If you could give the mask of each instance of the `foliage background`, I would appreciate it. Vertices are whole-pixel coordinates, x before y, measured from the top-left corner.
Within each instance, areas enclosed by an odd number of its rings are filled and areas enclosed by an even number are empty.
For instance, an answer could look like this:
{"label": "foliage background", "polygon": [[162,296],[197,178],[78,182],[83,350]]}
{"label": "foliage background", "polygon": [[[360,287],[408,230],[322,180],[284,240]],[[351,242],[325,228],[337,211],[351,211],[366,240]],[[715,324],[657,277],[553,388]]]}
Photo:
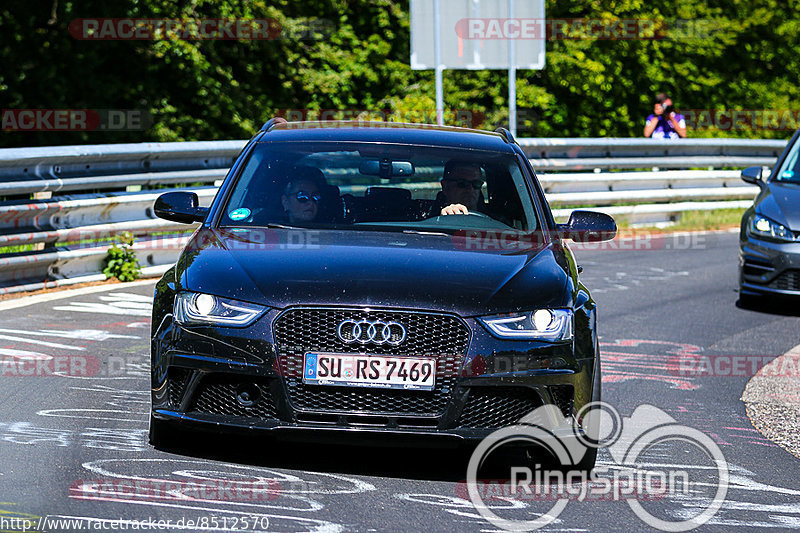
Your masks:
{"label": "foliage background", "polygon": [[[268,118],[285,109],[318,109],[424,111],[428,117],[434,108],[434,72],[410,70],[408,0],[113,0],[6,0],[0,4],[0,108],[141,109],[150,113],[155,122],[143,132],[0,132],[0,147],[92,143],[229,139],[247,139]],[[547,18],[653,19],[666,21],[667,27],[700,21],[703,33],[674,34],[658,40],[548,40],[546,66],[543,71],[519,71],[517,89],[521,136],[639,136],[656,92],[667,91],[683,109],[799,109],[797,74],[800,70],[800,0],[683,0],[668,3],[639,0],[547,0]],[[306,27],[309,20],[325,23],[313,40],[284,38],[267,41],[94,41],[73,39],[67,30],[72,19],[99,17],[198,18],[268,17],[276,19],[287,32]],[[484,129],[507,124],[507,73],[503,71],[445,71],[445,107],[485,114]],[[691,130],[689,136],[790,137],[791,130],[730,130]]]}

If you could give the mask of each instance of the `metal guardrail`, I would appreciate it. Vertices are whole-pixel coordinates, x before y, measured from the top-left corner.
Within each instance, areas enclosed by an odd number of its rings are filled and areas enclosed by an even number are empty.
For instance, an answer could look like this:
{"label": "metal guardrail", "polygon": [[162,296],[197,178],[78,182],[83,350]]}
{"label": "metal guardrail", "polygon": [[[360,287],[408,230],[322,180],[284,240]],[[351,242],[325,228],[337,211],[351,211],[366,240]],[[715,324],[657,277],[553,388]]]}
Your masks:
{"label": "metal guardrail", "polygon": [[553,138],[543,139],[535,138],[517,140],[535,167],[550,170],[576,170],[649,168],[653,167],[664,168],[742,168],[750,166],[771,166],[784,149],[787,141],[773,140],[726,139],[691,139],[657,140],[645,138],[630,139],[626,138]]}
{"label": "metal guardrail", "polygon": [[[100,271],[111,237],[129,231],[141,239],[133,246],[146,274],[163,272],[174,262],[185,241],[186,236],[152,238],[155,232],[186,232],[189,227],[155,218],[151,206],[163,187],[182,187],[197,192],[203,205],[209,205],[217,189],[212,184],[222,179],[246,141],[216,141],[210,142],[156,143],[74,146],[0,150],[0,218],[0,247],[25,246],[34,250],[0,253],[0,294],[57,285],[105,279]],[[634,223],[652,223],[676,219],[683,211],[749,206],[757,188],[743,185],[736,170],[712,170],[716,168],[772,165],[785,146],[785,141],[722,139],[689,139],[662,141],[647,139],[566,139],[519,139],[520,144],[531,159],[557,217],[565,217],[572,211],[558,206],[590,205]],[[653,167],[664,168],[703,168],[699,170],[652,171]],[[642,171],[600,172],[614,169],[647,169]],[[77,245],[68,244],[92,239],[99,242]]]}

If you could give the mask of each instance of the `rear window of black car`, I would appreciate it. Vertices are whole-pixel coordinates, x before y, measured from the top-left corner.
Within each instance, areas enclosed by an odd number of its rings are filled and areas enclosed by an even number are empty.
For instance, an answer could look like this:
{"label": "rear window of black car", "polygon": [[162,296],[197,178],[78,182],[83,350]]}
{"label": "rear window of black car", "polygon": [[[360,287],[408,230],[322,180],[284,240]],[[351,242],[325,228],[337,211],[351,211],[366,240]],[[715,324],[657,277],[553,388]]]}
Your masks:
{"label": "rear window of black car", "polygon": [[362,230],[399,229],[451,232],[467,229],[488,229],[530,231],[537,229],[536,211],[515,154],[461,149],[367,143],[318,142],[273,142],[257,144],[233,188],[220,220],[222,226],[257,226],[282,225]]}

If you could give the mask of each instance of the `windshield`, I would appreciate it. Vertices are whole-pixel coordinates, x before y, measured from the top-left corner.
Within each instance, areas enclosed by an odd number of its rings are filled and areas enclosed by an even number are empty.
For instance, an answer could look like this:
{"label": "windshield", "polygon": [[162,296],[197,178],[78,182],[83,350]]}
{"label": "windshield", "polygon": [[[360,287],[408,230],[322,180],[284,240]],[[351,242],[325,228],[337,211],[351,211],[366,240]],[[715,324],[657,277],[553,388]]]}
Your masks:
{"label": "windshield", "polygon": [[795,142],[791,148],[789,153],[775,177],[775,181],[786,182],[800,183],[800,159],[798,156],[800,153],[800,142]]}
{"label": "windshield", "polygon": [[411,230],[451,233],[465,229],[489,229],[531,231],[538,227],[533,204],[515,154],[447,148],[363,143],[322,142],[258,143],[234,188],[221,218],[221,226],[263,226],[278,225],[369,230]]}

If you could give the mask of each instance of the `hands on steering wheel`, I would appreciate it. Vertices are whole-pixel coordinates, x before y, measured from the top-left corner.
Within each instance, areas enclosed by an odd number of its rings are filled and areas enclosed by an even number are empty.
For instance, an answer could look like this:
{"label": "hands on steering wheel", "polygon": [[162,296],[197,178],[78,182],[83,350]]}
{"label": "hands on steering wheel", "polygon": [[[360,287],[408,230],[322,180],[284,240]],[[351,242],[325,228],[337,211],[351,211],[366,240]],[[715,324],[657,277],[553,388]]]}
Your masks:
{"label": "hands on steering wheel", "polygon": [[451,204],[441,209],[440,215],[465,215],[478,216],[486,218],[492,218],[487,215],[483,213],[476,211],[470,211],[465,205],[461,204]]}

